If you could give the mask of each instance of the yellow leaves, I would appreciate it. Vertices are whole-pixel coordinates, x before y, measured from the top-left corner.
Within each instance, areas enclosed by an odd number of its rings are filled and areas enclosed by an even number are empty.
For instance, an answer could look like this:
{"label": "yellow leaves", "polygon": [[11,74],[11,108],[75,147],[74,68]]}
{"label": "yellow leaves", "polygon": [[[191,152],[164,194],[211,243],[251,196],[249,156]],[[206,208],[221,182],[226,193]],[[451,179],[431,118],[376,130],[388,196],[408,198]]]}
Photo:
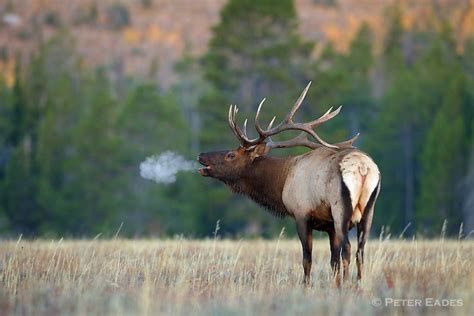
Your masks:
{"label": "yellow leaves", "polygon": [[347,51],[350,42],[358,27],[360,23],[355,27],[350,27],[352,28],[347,27],[343,28],[333,25],[329,25],[323,28],[323,32],[326,36],[328,40],[333,43],[335,49],[339,51]]}
{"label": "yellow leaves", "polygon": [[124,39],[129,44],[135,45],[140,43],[142,40],[142,35],[141,30],[131,27],[127,27],[122,31]]}
{"label": "yellow leaves", "polygon": [[160,42],[162,37],[162,33],[161,29],[157,26],[150,26],[147,31],[147,39],[148,39],[152,42],[157,43],[155,42]]}
{"label": "yellow leaves", "polygon": [[414,12],[410,12],[412,13],[406,13],[402,16],[401,21],[402,27],[406,30],[408,30],[412,28],[416,19]]}
{"label": "yellow leaves", "polygon": [[472,9],[467,13],[465,15],[461,22],[461,31],[466,37],[468,36],[472,36],[474,33],[474,3],[473,5],[473,9]]}
{"label": "yellow leaves", "polygon": [[141,29],[130,27],[125,28],[122,32],[123,37],[126,43],[132,45],[137,45],[143,42],[150,42],[154,43],[167,45],[175,47],[180,45],[181,41],[181,34],[177,31],[164,31],[155,25],[149,27],[146,29]]}
{"label": "yellow leaves", "polygon": [[155,25],[149,27],[146,32],[146,38],[150,41],[154,43],[159,43],[166,44],[172,46],[177,46],[180,44],[181,34],[177,31],[171,30],[173,31],[164,31],[157,26]]}
{"label": "yellow leaves", "polygon": [[167,42],[172,45],[175,46],[179,44],[180,37],[180,33],[174,31],[169,33],[168,32],[166,39]]}
{"label": "yellow leaves", "polygon": [[344,46],[343,39],[342,41],[343,34],[342,30],[338,27],[334,25],[329,25],[323,28],[323,32],[326,36],[328,40],[328,41],[332,42],[337,50],[342,50],[342,46]]}
{"label": "yellow leaves", "polygon": [[0,61],[0,76],[4,78],[5,82],[8,87],[12,87],[14,83],[15,77],[15,73],[14,69],[15,67],[15,63],[13,59],[11,59],[7,61]]}
{"label": "yellow leaves", "polygon": [[353,33],[358,30],[359,27],[361,23],[359,18],[352,14],[349,14],[347,18],[348,30],[352,33]]}

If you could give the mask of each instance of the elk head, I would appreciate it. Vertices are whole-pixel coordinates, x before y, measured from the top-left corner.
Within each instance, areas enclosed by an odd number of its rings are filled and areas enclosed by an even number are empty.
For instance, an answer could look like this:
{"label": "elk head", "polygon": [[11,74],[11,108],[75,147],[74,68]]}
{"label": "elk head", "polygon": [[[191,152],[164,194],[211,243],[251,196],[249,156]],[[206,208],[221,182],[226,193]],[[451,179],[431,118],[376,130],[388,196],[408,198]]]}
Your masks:
{"label": "elk head", "polygon": [[[290,111],[282,122],[273,128],[275,117],[271,120],[266,129],[264,129],[260,126],[259,119],[260,112],[265,99],[262,100],[258,108],[255,119],[255,127],[259,136],[254,139],[250,139],[247,134],[247,121],[246,119],[241,129],[236,123],[236,117],[238,110],[237,106],[231,105],[228,114],[228,121],[231,129],[241,144],[237,149],[203,153],[198,156],[198,160],[204,167],[199,169],[200,175],[213,177],[227,183],[235,181],[242,178],[254,162],[267,155],[272,148],[286,148],[298,146],[303,146],[313,149],[323,146],[334,150],[338,150],[344,148],[352,148],[352,144],[357,139],[358,134],[347,141],[335,144],[330,144],[321,139],[313,129],[336,116],[340,112],[341,106],[332,112],[332,107],[323,115],[319,118],[306,123],[298,123],[293,121],[293,117],[301,105],[306,94],[311,84],[310,82],[303,91]],[[302,132],[296,137],[289,140],[277,142],[272,140],[270,137],[287,130],[299,130]],[[309,134],[316,142],[307,138]]]}

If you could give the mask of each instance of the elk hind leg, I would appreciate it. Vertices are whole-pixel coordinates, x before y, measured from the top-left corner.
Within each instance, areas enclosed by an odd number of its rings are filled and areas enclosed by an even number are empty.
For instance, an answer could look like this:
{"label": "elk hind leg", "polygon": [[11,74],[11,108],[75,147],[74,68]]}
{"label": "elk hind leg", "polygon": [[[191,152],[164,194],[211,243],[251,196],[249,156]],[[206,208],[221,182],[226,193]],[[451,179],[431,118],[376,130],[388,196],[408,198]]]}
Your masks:
{"label": "elk hind leg", "polygon": [[362,276],[362,268],[364,261],[364,248],[367,240],[369,236],[372,223],[373,214],[376,200],[380,189],[380,182],[372,193],[369,199],[365,208],[363,216],[360,221],[357,225],[357,230],[358,248],[356,253],[357,275],[357,279],[359,283]]}
{"label": "elk hind leg", "polygon": [[331,251],[331,264],[335,277],[337,286],[340,286],[341,272],[340,262],[342,257],[342,270],[343,280],[347,280],[349,276],[350,253],[351,249],[348,234],[350,221],[352,213],[352,209],[349,200],[349,204],[342,205],[339,203],[334,207],[332,207],[332,213],[334,221],[334,227],[328,231],[329,235]]}

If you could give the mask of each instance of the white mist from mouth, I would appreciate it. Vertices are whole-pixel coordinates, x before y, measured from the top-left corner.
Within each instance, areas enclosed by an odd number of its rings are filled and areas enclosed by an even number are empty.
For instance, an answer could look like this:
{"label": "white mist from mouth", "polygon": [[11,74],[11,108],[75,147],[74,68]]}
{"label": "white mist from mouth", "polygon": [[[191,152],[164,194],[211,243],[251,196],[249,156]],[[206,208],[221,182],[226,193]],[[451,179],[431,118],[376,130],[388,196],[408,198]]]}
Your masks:
{"label": "white mist from mouth", "polygon": [[146,158],[146,160],[140,164],[140,173],[141,177],[154,181],[157,183],[170,184],[176,182],[176,174],[181,171],[192,171],[197,169],[197,162],[189,161],[180,155],[172,151],[167,151],[159,155],[154,155]]}

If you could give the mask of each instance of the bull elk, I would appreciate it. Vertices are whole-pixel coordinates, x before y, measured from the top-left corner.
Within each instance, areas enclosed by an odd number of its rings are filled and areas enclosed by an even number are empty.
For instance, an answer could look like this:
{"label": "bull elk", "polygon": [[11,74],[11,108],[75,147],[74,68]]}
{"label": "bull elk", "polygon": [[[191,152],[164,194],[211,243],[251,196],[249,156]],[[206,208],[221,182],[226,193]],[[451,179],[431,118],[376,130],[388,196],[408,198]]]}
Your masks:
{"label": "bull elk", "polygon": [[[375,203],[380,189],[380,174],[377,166],[367,154],[352,146],[358,135],[342,143],[330,144],[319,137],[314,128],[330,120],[340,112],[341,106],[334,111],[330,109],[318,119],[305,123],[294,122],[293,118],[300,106],[311,84],[309,83],[283,121],[273,128],[275,116],[264,130],[259,123],[259,115],[265,99],[263,99],[256,113],[255,126],[259,136],[253,139],[248,138],[246,127],[247,119],[241,129],[236,122],[237,106],[230,105],[228,119],[231,130],[241,143],[237,149],[203,153],[198,156],[198,162],[204,166],[198,170],[202,176],[215,178],[225,183],[234,192],[247,196],[276,215],[293,217],[296,222],[297,232],[301,242],[303,254],[304,283],[309,285],[312,259],[312,230],[326,231],[329,236],[331,256],[330,261],[338,287],[341,279],[341,270],[340,261],[342,257],[342,279],[347,280],[351,246],[348,236],[349,230],[356,226],[358,247],[356,255],[357,271],[357,281],[361,279],[364,250],[371,226]],[[302,145],[312,150],[300,156],[280,158],[268,156],[269,151],[275,148],[287,148]],[[293,139],[279,142],[273,141],[270,137],[287,130],[298,130],[302,132]],[[309,134],[314,140],[307,139]]]}

